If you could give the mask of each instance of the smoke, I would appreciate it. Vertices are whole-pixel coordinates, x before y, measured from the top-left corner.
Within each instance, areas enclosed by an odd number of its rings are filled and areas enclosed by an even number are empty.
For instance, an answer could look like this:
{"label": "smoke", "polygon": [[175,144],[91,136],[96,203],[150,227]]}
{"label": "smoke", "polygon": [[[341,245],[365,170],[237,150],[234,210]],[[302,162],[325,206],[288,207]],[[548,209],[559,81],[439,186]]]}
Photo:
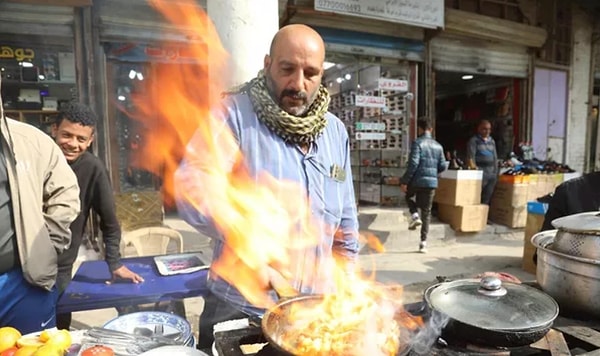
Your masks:
{"label": "smoke", "polygon": [[430,316],[424,326],[420,328],[417,334],[409,341],[411,345],[411,351],[418,355],[429,355],[432,348],[440,336],[443,328],[446,326],[450,319],[447,315],[438,312],[432,311]]}

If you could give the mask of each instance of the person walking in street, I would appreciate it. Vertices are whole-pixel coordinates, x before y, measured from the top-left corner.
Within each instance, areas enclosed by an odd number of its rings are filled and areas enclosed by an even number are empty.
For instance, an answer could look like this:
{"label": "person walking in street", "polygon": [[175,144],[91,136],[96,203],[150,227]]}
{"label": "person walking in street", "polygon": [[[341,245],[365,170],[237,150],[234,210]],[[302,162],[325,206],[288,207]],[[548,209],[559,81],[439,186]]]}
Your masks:
{"label": "person walking in street", "polygon": [[417,120],[418,137],[412,144],[407,169],[401,180],[401,190],[405,193],[405,197],[411,214],[411,220],[409,224],[409,229],[414,230],[421,225],[421,231],[419,247],[419,251],[423,253],[427,252],[426,247],[433,201],[435,190],[438,185],[438,175],[448,168],[448,163],[444,156],[444,151],[442,147],[437,141],[432,138],[432,125],[429,118],[422,117]]}
{"label": "person walking in street", "polygon": [[467,164],[470,169],[478,169],[483,171],[481,199],[481,204],[489,205],[498,179],[498,159],[495,142],[491,135],[491,124],[489,120],[481,120],[477,126],[478,133],[469,140],[467,147]]}
{"label": "person walking in street", "polygon": [[[91,210],[99,216],[99,225],[106,252],[106,261],[114,279],[130,280],[134,283],[139,283],[143,281],[142,277],[131,271],[120,262],[120,252],[121,230],[115,212],[115,206],[113,192],[106,168],[99,158],[90,153],[88,149],[93,141],[97,118],[90,108],[80,103],[72,102],[60,111],[56,121],[52,127],[52,135],[77,178],[80,189],[81,212],[77,218],[71,225],[72,241],[70,247],[58,258],[58,276],[57,283],[59,295],[66,289],[72,278],[73,265],[76,260]],[[62,329],[69,329],[71,322],[71,313],[57,314],[57,328]]]}
{"label": "person walking in street", "polygon": [[67,249],[71,242],[70,223],[74,221],[80,211],[79,190],[76,178],[59,149],[49,136],[31,125],[7,118],[4,114],[2,100],[0,100],[0,316],[0,327],[11,326],[25,334],[54,327],[56,323],[55,313],[58,296],[56,284],[57,272],[57,257]]}

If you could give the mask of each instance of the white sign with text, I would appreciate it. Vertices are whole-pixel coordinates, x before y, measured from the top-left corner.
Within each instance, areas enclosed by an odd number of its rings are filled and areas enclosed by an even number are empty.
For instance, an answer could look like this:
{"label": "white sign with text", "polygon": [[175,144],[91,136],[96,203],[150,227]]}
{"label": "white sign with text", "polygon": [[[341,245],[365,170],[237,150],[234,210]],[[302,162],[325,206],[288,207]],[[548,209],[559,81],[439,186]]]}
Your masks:
{"label": "white sign with text", "polygon": [[406,80],[393,79],[385,78],[379,78],[378,83],[378,85],[379,89],[384,90],[399,91],[404,92],[408,91],[408,81]]}
{"label": "white sign with text", "polygon": [[315,10],[327,12],[331,12],[360,17],[377,19],[387,21],[407,24],[421,27],[430,28],[444,27],[444,0],[314,0],[314,6]]}
{"label": "white sign with text", "polygon": [[378,132],[357,132],[355,135],[356,140],[385,140],[386,138],[386,133]]}
{"label": "white sign with text", "polygon": [[381,108],[385,108],[386,106],[386,98],[384,97],[376,96],[356,95],[355,100],[355,101],[356,106],[362,107]]}

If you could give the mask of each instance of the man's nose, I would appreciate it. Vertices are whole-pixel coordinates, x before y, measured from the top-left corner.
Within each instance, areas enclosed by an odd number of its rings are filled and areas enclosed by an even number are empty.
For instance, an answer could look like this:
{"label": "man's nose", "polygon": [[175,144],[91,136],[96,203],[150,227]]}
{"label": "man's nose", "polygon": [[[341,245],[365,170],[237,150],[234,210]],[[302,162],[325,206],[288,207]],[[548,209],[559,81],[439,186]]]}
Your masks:
{"label": "man's nose", "polygon": [[304,90],[304,76],[302,71],[296,71],[293,75],[288,86],[289,88],[299,92]]}

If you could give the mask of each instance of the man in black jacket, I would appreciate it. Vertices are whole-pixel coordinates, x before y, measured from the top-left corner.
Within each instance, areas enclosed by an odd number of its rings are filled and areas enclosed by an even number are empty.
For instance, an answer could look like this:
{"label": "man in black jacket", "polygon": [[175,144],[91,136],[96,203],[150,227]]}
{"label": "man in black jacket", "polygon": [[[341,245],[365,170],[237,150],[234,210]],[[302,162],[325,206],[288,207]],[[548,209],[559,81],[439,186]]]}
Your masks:
{"label": "man in black jacket", "polygon": [[[401,189],[406,195],[406,199],[411,215],[411,221],[409,224],[409,229],[413,230],[421,225],[421,241],[419,245],[419,251],[425,254],[432,205],[435,191],[438,185],[438,175],[448,167],[448,163],[445,159],[442,146],[432,138],[431,132],[432,128],[431,121],[427,118],[419,118],[417,122],[418,138],[414,141],[412,145],[407,169],[401,180]],[[419,208],[422,212],[419,216]]]}
{"label": "man in black jacket", "polygon": [[[52,135],[59,146],[77,178],[80,189],[81,213],[71,225],[72,241],[69,249],[59,256],[57,285],[59,294],[63,293],[71,280],[73,265],[76,260],[91,208],[100,218],[100,228],[105,246],[106,256],[106,261],[114,279],[126,279],[136,283],[143,282],[142,278],[130,270],[120,262],[120,249],[121,229],[115,213],[115,206],[112,187],[106,169],[101,161],[87,150],[93,141],[96,122],[95,114],[86,106],[78,103],[71,103],[58,114],[57,122],[52,126]],[[57,314],[57,328],[62,329],[69,329],[71,321],[71,314]]]}
{"label": "man in black jacket", "polygon": [[550,230],[554,229],[551,223],[553,220],[561,217],[580,213],[600,210],[600,172],[592,172],[584,175],[578,178],[572,179],[563,183],[556,188],[553,196],[549,204],[542,227],[542,231]]}

